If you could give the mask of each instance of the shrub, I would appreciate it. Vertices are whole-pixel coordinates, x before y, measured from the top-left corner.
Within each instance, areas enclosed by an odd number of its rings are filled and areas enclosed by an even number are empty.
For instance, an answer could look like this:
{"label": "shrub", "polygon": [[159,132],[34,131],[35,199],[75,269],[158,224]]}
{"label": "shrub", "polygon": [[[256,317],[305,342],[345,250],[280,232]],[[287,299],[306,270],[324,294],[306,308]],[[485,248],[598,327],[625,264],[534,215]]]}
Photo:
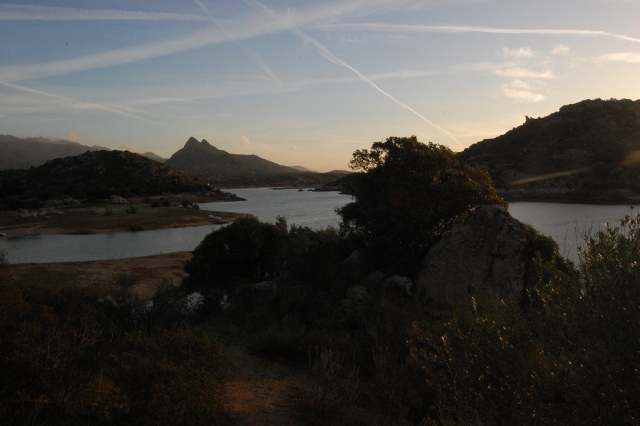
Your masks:
{"label": "shrub", "polygon": [[192,259],[187,262],[184,269],[190,275],[183,283],[184,288],[190,291],[200,291],[205,296],[219,302],[225,297],[233,296],[233,292],[242,283],[254,283],[273,278],[278,270],[278,253],[285,243],[287,238],[287,232],[273,224],[259,222],[256,218],[241,218],[230,225],[219,229],[207,235],[194,251]]}
{"label": "shrub", "polygon": [[494,303],[479,297],[456,309],[451,319],[443,323],[433,322],[414,325],[413,355],[423,368],[436,398],[434,405],[442,424],[505,424],[551,423],[559,425],[611,424],[634,425],[640,416],[640,382],[637,375],[640,362],[640,270],[640,218],[624,217],[619,228],[610,227],[586,238],[587,247],[580,252],[581,263],[576,270],[567,273],[557,270],[547,283],[534,289],[536,303],[526,312],[496,307]]}
{"label": "shrub", "polygon": [[196,335],[184,329],[163,332],[151,336],[140,333],[127,334],[121,343],[120,350],[111,356],[110,374],[117,386],[127,397],[126,413],[123,419],[125,424],[144,425],[215,425],[223,423],[222,401],[225,394],[224,380],[227,364],[221,352],[220,344],[205,337]]}

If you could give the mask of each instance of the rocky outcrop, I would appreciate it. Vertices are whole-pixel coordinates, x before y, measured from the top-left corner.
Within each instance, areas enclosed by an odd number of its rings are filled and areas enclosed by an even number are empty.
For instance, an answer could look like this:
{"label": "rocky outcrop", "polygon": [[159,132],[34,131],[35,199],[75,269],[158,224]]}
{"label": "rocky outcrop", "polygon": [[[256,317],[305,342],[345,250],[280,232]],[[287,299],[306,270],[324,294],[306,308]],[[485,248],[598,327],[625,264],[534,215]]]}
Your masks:
{"label": "rocky outcrop", "polygon": [[526,241],[525,228],[522,223],[512,218],[505,209],[494,206],[480,206],[472,213],[465,224],[456,228],[427,254],[416,282],[416,292],[419,299],[437,308],[449,309],[470,295],[484,293],[496,299],[502,299],[521,304],[524,293],[525,264],[521,258]]}

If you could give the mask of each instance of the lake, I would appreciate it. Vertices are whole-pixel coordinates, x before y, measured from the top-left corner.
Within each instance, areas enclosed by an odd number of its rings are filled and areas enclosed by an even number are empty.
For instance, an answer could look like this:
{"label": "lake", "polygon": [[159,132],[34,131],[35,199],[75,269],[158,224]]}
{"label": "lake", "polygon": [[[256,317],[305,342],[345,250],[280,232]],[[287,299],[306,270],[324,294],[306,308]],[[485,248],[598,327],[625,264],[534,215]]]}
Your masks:
{"label": "lake", "polygon": [[[192,251],[208,233],[220,226],[211,226],[176,228],[147,231],[83,235],[43,235],[6,238],[0,241],[0,250],[5,249],[10,263],[40,263],[114,259],[146,256],[181,251]],[[248,200],[243,202],[211,203],[201,204],[202,210],[223,211],[253,214],[263,221],[274,222],[277,216],[284,216],[289,223],[319,229],[329,226],[338,226],[339,218],[335,213],[334,209],[350,201],[350,197],[336,192],[318,192],[291,190],[275,190],[266,188],[228,190]],[[619,219],[630,212],[629,206],[582,205],[553,203],[515,202],[510,204],[509,211],[516,219],[532,225],[542,233],[555,239],[560,246],[561,254],[570,259],[577,261],[577,246],[582,245],[581,233],[600,229],[606,221],[616,226]]]}

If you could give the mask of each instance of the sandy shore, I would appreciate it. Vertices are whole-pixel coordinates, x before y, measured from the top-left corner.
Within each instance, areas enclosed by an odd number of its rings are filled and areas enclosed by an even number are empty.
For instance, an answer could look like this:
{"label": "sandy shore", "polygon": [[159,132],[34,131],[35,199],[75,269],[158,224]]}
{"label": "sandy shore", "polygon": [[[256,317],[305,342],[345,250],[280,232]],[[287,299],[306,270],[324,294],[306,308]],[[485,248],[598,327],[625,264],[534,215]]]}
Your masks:
{"label": "sandy shore", "polygon": [[[48,234],[85,234],[148,230],[182,227],[191,227],[208,225],[216,223],[227,223],[246,215],[234,213],[209,211],[180,207],[175,205],[167,207],[151,207],[150,203],[144,203],[140,200],[132,199],[130,204],[125,204],[67,207],[55,209],[45,216],[34,218],[25,218],[17,211],[0,211],[0,232],[4,232],[8,236]],[[173,204],[179,204],[183,197],[170,200]],[[190,202],[212,202],[206,199],[195,199]],[[213,219],[208,216],[215,216],[220,219]]]}

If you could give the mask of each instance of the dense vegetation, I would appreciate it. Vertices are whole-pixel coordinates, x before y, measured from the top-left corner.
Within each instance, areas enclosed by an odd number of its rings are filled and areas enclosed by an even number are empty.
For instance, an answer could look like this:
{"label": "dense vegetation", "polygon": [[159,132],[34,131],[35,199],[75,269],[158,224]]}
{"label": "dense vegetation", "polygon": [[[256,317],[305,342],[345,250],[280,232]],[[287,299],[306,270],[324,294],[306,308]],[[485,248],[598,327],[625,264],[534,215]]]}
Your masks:
{"label": "dense vegetation", "polygon": [[41,166],[24,170],[14,170],[0,171],[0,208],[37,207],[42,201],[53,198],[70,197],[81,199],[91,198],[104,199],[112,195],[127,196],[160,195],[164,193],[199,192],[207,192],[213,190],[210,186],[195,180],[169,167],[137,154],[126,151],[94,151],[75,156],[51,160]]}
{"label": "dense vegetation", "polygon": [[[616,190],[625,189],[640,194],[640,171],[637,167],[640,149],[640,101],[595,99],[561,107],[559,111],[542,118],[527,118],[524,124],[496,138],[484,140],[471,146],[459,154],[460,161],[486,167],[499,189],[545,189],[574,190],[565,199],[572,201],[613,202],[623,199],[621,194],[616,195]],[[533,179],[540,176],[548,178]]]}

